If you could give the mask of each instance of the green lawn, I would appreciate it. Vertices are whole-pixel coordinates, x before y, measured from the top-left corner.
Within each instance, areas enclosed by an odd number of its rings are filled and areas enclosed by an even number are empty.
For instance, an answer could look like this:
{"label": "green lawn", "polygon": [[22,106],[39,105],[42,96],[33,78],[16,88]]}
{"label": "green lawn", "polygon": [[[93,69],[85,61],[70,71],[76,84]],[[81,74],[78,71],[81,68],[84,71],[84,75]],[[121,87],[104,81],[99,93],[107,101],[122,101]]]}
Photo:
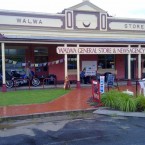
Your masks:
{"label": "green lawn", "polygon": [[33,104],[49,102],[69,92],[71,90],[57,89],[48,89],[46,90],[26,90],[20,91],[8,92],[4,93],[0,92],[0,106],[7,106],[14,105],[29,104]]}

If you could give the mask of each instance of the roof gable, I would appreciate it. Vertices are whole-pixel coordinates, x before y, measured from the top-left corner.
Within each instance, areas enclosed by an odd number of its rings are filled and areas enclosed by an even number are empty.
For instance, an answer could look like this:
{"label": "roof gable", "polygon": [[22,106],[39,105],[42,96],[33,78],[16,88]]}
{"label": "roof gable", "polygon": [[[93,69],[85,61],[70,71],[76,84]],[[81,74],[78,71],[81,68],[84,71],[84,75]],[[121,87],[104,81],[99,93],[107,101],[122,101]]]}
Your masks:
{"label": "roof gable", "polygon": [[100,12],[105,13],[107,12],[93,4],[87,0],[84,0],[83,2],[69,8],[66,9],[68,10],[72,10],[83,11],[87,11]]}

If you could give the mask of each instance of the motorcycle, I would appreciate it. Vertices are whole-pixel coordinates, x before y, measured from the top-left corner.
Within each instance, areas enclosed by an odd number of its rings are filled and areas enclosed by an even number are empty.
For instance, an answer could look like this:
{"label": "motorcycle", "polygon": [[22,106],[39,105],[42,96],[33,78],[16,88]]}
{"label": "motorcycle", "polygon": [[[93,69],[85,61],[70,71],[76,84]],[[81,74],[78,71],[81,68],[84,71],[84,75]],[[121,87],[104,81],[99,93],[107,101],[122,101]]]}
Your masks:
{"label": "motorcycle", "polygon": [[[8,88],[12,88],[14,85],[14,80],[13,82],[12,77],[8,72],[7,70],[6,72],[6,87]],[[0,85],[2,85],[3,75],[2,77],[2,72],[0,72]]]}
{"label": "motorcycle", "polygon": [[[6,87],[9,88],[22,86],[31,84],[31,85],[36,87],[40,85],[40,81],[39,79],[35,77],[34,73],[32,73],[32,77],[30,78],[27,76],[26,75],[24,71],[20,71],[20,72],[13,70],[15,71],[8,72],[7,70],[6,73]],[[0,85],[2,85],[2,80],[3,78],[2,73],[0,73]]]}
{"label": "motorcycle", "polygon": [[33,72],[31,72],[31,77],[28,77],[24,71],[19,72],[17,71],[12,71],[11,73],[13,77],[12,79],[14,83],[14,86],[18,87],[19,86],[29,85],[29,83],[33,86],[37,87],[38,86],[40,85],[40,80],[37,78],[35,76]]}

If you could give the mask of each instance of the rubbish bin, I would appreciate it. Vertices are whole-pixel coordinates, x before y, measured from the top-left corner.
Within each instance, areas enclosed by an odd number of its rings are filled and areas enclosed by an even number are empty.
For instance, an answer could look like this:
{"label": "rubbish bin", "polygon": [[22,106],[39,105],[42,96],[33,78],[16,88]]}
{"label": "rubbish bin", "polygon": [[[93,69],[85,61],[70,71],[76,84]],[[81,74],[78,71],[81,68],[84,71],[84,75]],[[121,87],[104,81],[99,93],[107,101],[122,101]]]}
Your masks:
{"label": "rubbish bin", "polygon": [[107,82],[108,76],[109,74],[113,74],[111,72],[107,72],[105,73],[104,74],[105,78],[105,82]]}

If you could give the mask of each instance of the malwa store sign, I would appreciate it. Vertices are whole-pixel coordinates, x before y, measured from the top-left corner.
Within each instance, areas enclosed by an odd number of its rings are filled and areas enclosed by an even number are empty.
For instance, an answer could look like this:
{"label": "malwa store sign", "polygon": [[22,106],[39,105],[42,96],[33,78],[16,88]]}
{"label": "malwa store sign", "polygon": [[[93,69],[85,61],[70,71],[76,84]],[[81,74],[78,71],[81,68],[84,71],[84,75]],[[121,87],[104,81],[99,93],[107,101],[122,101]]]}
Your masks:
{"label": "malwa store sign", "polygon": [[145,54],[145,48],[137,47],[57,47],[57,53],[60,54]]}

